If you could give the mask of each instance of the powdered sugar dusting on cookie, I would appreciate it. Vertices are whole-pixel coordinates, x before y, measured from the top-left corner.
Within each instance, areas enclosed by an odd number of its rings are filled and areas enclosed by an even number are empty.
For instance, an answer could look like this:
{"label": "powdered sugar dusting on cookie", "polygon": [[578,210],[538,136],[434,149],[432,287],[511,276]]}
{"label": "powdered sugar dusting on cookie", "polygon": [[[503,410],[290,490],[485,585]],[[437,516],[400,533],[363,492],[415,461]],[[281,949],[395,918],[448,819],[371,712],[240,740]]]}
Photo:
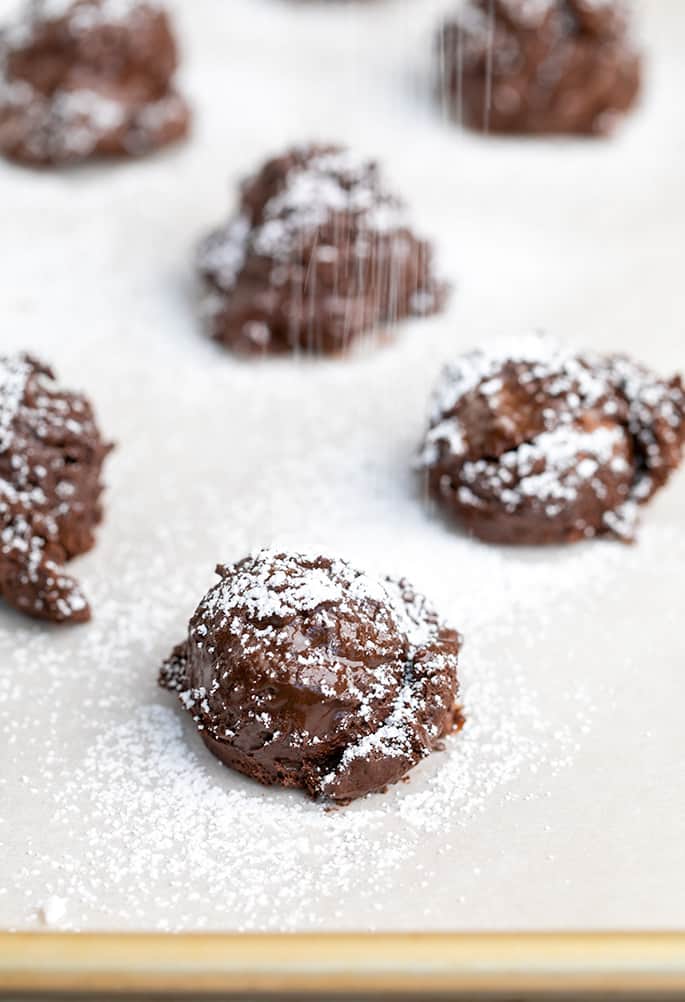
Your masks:
{"label": "powdered sugar dusting on cookie", "polygon": [[[187,601],[188,577],[182,573],[166,575],[163,584],[139,565],[135,573],[147,601],[126,616],[125,643],[106,647],[108,671],[89,692],[97,693],[102,723],[67,776],[45,790],[41,781],[31,780],[49,806],[52,841],[75,825],[86,830],[77,847],[62,848],[58,867],[52,855],[41,847],[15,876],[26,886],[37,889],[37,900],[29,894],[26,905],[40,907],[48,892],[69,903],[55,924],[65,929],[101,924],[116,928],[136,920],[164,929],[304,930],[323,920],[334,925],[353,901],[369,909],[361,927],[373,928],[375,907],[386,889],[415,866],[416,854],[436,832],[456,846],[482,811],[495,801],[504,811],[515,780],[533,769],[544,770],[545,782],[570,764],[593,712],[582,686],[569,697],[568,721],[547,721],[540,713],[523,664],[494,662],[483,641],[505,604],[490,605],[488,613],[469,602],[462,694],[469,713],[463,733],[446,740],[446,751],[434,754],[408,784],[331,813],[298,794],[262,788],[215,764],[176,708],[128,686],[130,651],[135,648],[141,661],[141,680],[153,659],[160,634],[175,630],[175,609]],[[411,695],[403,692],[384,729],[345,752],[345,766],[370,753],[403,754],[403,715],[411,710]],[[468,543],[453,553],[474,594],[496,596],[486,582],[500,580],[502,598],[510,585],[503,559],[476,560]],[[83,642],[94,655],[122,615],[122,606],[96,594],[100,616]],[[52,700],[57,706],[70,669],[60,661],[47,677]],[[569,563],[564,584],[570,588],[589,572],[586,559]],[[525,575],[529,600],[550,585],[534,571]],[[506,635],[511,617],[493,627]],[[82,716],[73,705],[66,714]]]}
{"label": "powdered sugar dusting on cookie", "polygon": [[7,37],[11,46],[24,46],[32,42],[37,25],[47,22],[64,21],[68,30],[76,32],[87,30],[99,24],[115,24],[128,18],[139,9],[158,10],[160,4],[155,0],[28,0],[25,6],[24,14],[9,27]]}
{"label": "powdered sugar dusting on cookie", "polygon": [[626,4],[616,0],[464,0],[446,20],[437,40],[436,90],[453,118],[485,132],[600,135],[611,133],[619,117],[633,105],[641,85],[641,58],[632,37],[632,24]]}
{"label": "powdered sugar dusting on cookie", "polygon": [[[358,570],[340,557],[264,548],[234,565],[219,567],[220,581],[202,600],[190,623],[187,643],[177,646],[162,667],[160,684],[176,692],[198,727],[222,745],[211,748],[228,763],[265,782],[302,787],[310,793],[347,801],[396,781],[433,749],[436,742],[456,724],[458,632],[444,629],[431,605],[405,580],[384,579]],[[354,774],[354,760],[364,759],[364,774]]]}
{"label": "powdered sugar dusting on cookie", "polygon": [[347,350],[360,336],[394,324],[403,317],[436,313],[445,301],[447,287],[433,276],[431,246],[411,230],[404,202],[386,187],[377,163],[344,147],[297,146],[266,162],[259,171],[244,181],[239,208],[232,220],[209,234],[199,245],[196,260],[202,286],[201,312],[211,335],[226,346],[245,353],[296,351],[339,353]]}
{"label": "powdered sugar dusting on cookie", "polygon": [[[527,499],[534,498],[543,503],[545,514],[551,519],[561,511],[565,503],[573,502],[577,498],[580,485],[590,482],[598,492],[605,490],[601,480],[593,479],[601,467],[611,463],[615,472],[628,471],[628,463],[624,456],[626,441],[623,428],[602,426],[588,432],[561,424],[555,431],[543,433],[530,443],[525,443],[514,451],[505,454],[499,462],[484,459],[466,462],[461,471],[466,485],[482,480],[497,493],[508,511],[515,512]],[[484,502],[466,486],[459,489],[460,500],[467,506],[480,507]]]}
{"label": "powdered sugar dusting on cookie", "polygon": [[[188,111],[184,101],[174,90],[170,79],[176,62],[174,44],[164,10],[153,0],[31,0],[0,36],[0,152],[23,162],[43,164],[71,163],[96,155],[137,155],[180,137],[186,131]],[[50,50],[51,69],[46,89],[42,50]],[[109,25],[120,29],[102,41]],[[166,86],[160,90],[160,75],[167,74]],[[135,89],[126,79],[137,73]],[[144,80],[149,61],[150,81]]]}
{"label": "powdered sugar dusting on cookie", "polygon": [[[444,124],[405,93],[407,67],[430,55],[413,30],[384,31],[405,16],[428,39],[440,15],[435,2],[180,1],[190,54],[189,83],[202,112],[202,141],[177,160],[160,157],[143,166],[87,171],[77,177],[3,169],[7,342],[32,345],[89,390],[119,446],[107,468],[107,520],[95,553],[77,564],[95,613],[85,629],[47,630],[0,609],[0,927],[40,928],[39,911],[56,896],[67,904],[54,928],[92,930],[445,930],[562,927],[572,911],[578,926],[683,927],[682,821],[673,810],[675,754],[683,749],[677,709],[683,693],[680,601],[685,550],[682,476],[649,514],[635,548],[597,545],[512,552],[469,540],[430,508],[407,466],[423,429],[428,392],[442,361],[497,326],[545,322],[571,336],[579,318],[585,343],[630,350],[677,368],[681,181],[672,149],[683,144],[678,4],[644,1],[656,69],[644,115],[600,151],[585,144],[486,143],[446,134]],[[465,635],[460,675],[466,727],[388,792],[329,813],[297,792],[262,788],[215,762],[173,695],[157,689],[155,673],[213,578],[216,560],[232,561],[269,542],[297,549],[310,539],[374,573],[406,574]],[[311,125],[329,131],[333,107],[340,135],[398,165],[410,200],[425,209],[459,286],[454,315],[415,328],[392,350],[333,363],[286,360],[246,366],[222,357],[194,331],[185,293],[189,249],[225,194],[227,173]],[[255,71],[254,101],[226,100],[239,93],[248,61]],[[310,75],[321,83],[302,115]],[[169,212],[169,197],[182,186],[186,196]],[[630,243],[635,232],[645,235],[644,254]],[[617,211],[588,212],[595,200]],[[335,54],[320,74],[322,51]],[[73,260],[81,279],[75,296]]]}
{"label": "powdered sugar dusting on cookie", "polygon": [[217,611],[228,614],[239,607],[258,620],[274,617],[292,617],[300,613],[308,612],[322,605],[343,602],[347,594],[359,601],[370,600],[377,602],[387,598],[387,594],[381,582],[366,574],[355,570],[345,561],[334,557],[327,557],[325,567],[311,566],[308,558],[300,554],[291,555],[267,548],[261,550],[230,573],[226,573],[219,585],[209,594],[206,604],[208,615],[214,615]]}
{"label": "powdered sugar dusting on cookie", "polygon": [[382,188],[375,163],[347,149],[323,152],[308,158],[304,149],[300,152],[303,159],[291,167],[286,175],[283,187],[268,200],[262,210],[260,223],[251,228],[245,215],[240,215],[225,227],[209,236],[199,248],[198,263],[201,270],[216,274],[222,287],[228,290],[234,286],[249,247],[258,255],[284,261],[300,251],[302,239],[329,223],[335,214],[354,217],[356,227],[371,233],[396,231],[407,225],[407,215],[401,202]]}
{"label": "powdered sugar dusting on cookie", "polygon": [[76,581],[62,570],[63,562],[92,545],[92,528],[99,519],[100,467],[109,447],[102,443],[89,406],[81,396],[58,389],[45,366],[24,355],[0,357],[0,578],[2,597],[21,611],[37,617],[59,621],[80,621],[89,616],[88,604]]}
{"label": "powdered sugar dusting on cookie", "polygon": [[[504,338],[462,356],[444,369],[433,399],[431,421],[419,457],[419,466],[429,471],[437,491],[448,501],[468,514],[500,519],[501,533],[506,532],[505,513],[538,511],[544,519],[556,519],[579,506],[572,524],[562,530],[570,538],[609,532],[624,539],[633,538],[638,506],[645,503],[680,463],[685,439],[685,391],[680,377],[664,380],[623,356],[599,356],[589,352],[579,353],[544,335],[535,334],[517,338]],[[595,496],[588,509],[588,491]]]}
{"label": "powdered sugar dusting on cookie", "polygon": [[402,205],[383,190],[380,184],[376,166],[349,150],[339,150],[314,156],[301,165],[294,166],[287,174],[284,188],[267,202],[263,210],[263,221],[253,235],[254,249],[260,254],[270,257],[287,259],[302,234],[311,233],[330,221],[332,214],[346,214],[355,217],[358,228],[373,230],[396,230],[405,225],[406,219]]}
{"label": "powdered sugar dusting on cookie", "polygon": [[[586,394],[594,399],[598,398],[603,388],[579,362],[573,351],[552,336],[539,332],[531,332],[522,335],[496,338],[488,342],[487,346],[465,353],[444,368],[434,394],[432,412],[434,420],[457,405],[467,394],[478,388],[486,395],[499,389],[497,382],[492,382],[506,362],[523,363],[530,367],[532,375],[542,378],[553,373],[558,374],[560,380],[572,378],[585,380]],[[558,390],[563,391],[565,383],[559,382]]]}
{"label": "powdered sugar dusting on cookie", "polygon": [[29,363],[22,356],[0,357],[0,454],[10,446],[12,425],[20,407],[31,370]]}
{"label": "powdered sugar dusting on cookie", "polygon": [[[395,377],[403,392],[394,404],[379,408],[369,394],[346,426],[346,449],[331,448],[330,402],[348,393],[350,370],[331,367],[316,398],[311,393],[311,371],[297,366],[286,386],[282,368],[258,372],[263,394],[254,394],[255,370],[229,365],[221,386],[228,400],[245,393],[246,410],[241,411],[248,457],[259,439],[265,462],[254,473],[250,494],[224,481],[202,480],[226,441],[205,386],[217,363],[188,346],[194,361],[176,406],[208,439],[167,443],[171,452],[151,465],[148,442],[135,435],[136,419],[116,429],[129,443],[112,464],[109,523],[97,553],[108,573],[91,572],[89,586],[96,615],[86,631],[70,632],[67,646],[11,620],[0,624],[0,649],[18,669],[0,678],[0,721],[8,741],[1,779],[21,791],[21,815],[28,817],[40,802],[41,827],[30,832],[8,879],[22,888],[20,908],[0,910],[14,925],[31,926],[50,895],[68,902],[56,928],[121,928],[274,930],[392,926],[399,920],[388,910],[388,897],[400,881],[431,879],[435,868],[472,867],[483,832],[514,825],[521,809],[554,819],[553,805],[592,727],[600,679],[585,665],[587,639],[577,631],[577,620],[595,614],[598,599],[647,566],[659,567],[675,540],[666,530],[646,531],[639,548],[583,546],[542,561],[473,543],[431,518],[398,473],[397,455],[386,452],[389,430],[405,417],[400,452],[407,457],[420,419],[420,400],[407,420],[403,407],[413,381],[398,358]],[[297,792],[264,788],[217,763],[204,747],[189,715],[154,683],[157,665],[180,637],[197,600],[212,585],[211,562],[223,553],[228,563],[270,538],[272,553],[338,554],[376,580],[385,572],[405,573],[464,634],[459,694],[467,715],[465,727],[414,769],[407,783],[331,812]],[[147,392],[152,413],[163,413],[168,396],[168,371],[151,369]],[[569,616],[569,648],[545,665],[539,653]],[[271,420],[286,411],[291,392],[301,402],[283,433]],[[421,900],[422,922],[440,927],[442,911]],[[468,913],[474,891],[466,889],[466,904],[453,900],[450,921]],[[391,721],[378,738],[387,754],[396,749]],[[178,469],[200,486],[195,492],[179,492]],[[15,844],[20,833],[0,822],[0,842]],[[140,496],[155,496],[155,508],[140,508]],[[36,726],[53,713],[55,724]]]}

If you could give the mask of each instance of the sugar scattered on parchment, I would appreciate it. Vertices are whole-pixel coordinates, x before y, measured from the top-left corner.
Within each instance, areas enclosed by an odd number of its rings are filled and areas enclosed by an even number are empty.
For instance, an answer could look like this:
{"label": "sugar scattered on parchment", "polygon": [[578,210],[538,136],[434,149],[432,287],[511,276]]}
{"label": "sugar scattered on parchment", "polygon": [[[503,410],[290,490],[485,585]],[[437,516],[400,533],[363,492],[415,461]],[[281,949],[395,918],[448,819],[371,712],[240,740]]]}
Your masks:
{"label": "sugar scattered on parchment", "polygon": [[[610,548],[580,549],[566,561],[561,579],[557,568],[506,560],[500,552],[454,538],[449,550],[469,584],[460,597],[466,641],[461,667],[462,695],[468,717],[465,729],[415,770],[409,782],[345,808],[329,811],[298,793],[264,789],[222,768],[209,756],[175,704],[151,685],[159,636],[167,633],[193,580],[187,572],[159,574],[161,558],[140,554],[131,601],[108,598],[106,585],[97,599],[98,617],[84,639],[81,661],[93,660],[88,674],[41,643],[41,635],[21,630],[16,661],[27,674],[0,682],[0,720],[14,742],[22,743],[30,716],[12,724],[12,709],[30,690],[32,677],[41,677],[42,695],[52,703],[54,732],[42,735],[43,770],[29,779],[29,793],[40,800],[50,842],[27,846],[28,860],[11,877],[26,890],[27,913],[19,923],[31,925],[30,912],[47,893],[69,902],[67,910],[53,921],[60,928],[136,926],[175,930],[204,928],[297,929],[334,924],[342,901],[374,904],[416,860],[427,835],[453,840],[485,809],[503,810],[539,773],[548,782],[571,763],[592,719],[592,701],[581,683],[561,682],[568,698],[563,720],[543,714],[526,665],[492,655],[493,633],[502,652],[507,650],[507,638],[521,630],[530,632],[532,657],[540,657],[523,610],[538,607],[540,619],[584,580],[602,581],[598,571],[615,569]],[[83,733],[74,763],[63,762],[64,736],[72,718]],[[412,569],[425,562],[425,541],[420,534],[405,556]],[[357,543],[379,565],[387,556],[363,537]],[[75,677],[79,680],[80,706],[67,703]],[[131,671],[139,671],[139,689],[124,684]],[[151,550],[161,548],[161,538],[151,542]]]}
{"label": "sugar scattered on parchment", "polygon": [[422,768],[424,782],[395,787],[390,793],[330,813],[296,793],[260,789],[216,772],[194,735],[184,728],[177,709],[153,703],[132,709],[130,721],[105,729],[54,797],[50,824],[55,838],[75,824],[86,833],[72,848],[54,856],[37,856],[17,878],[35,887],[46,873],[62,895],[77,906],[55,920],[67,928],[78,927],[81,910],[95,909],[100,924],[142,920],[152,910],[159,928],[200,928],[204,921],[183,904],[201,892],[205,922],[240,929],[295,929],[307,925],[341,895],[377,899],[414,857],[426,832],[450,832],[465,827],[499,789],[503,790],[523,771],[544,767],[550,775],[572,760],[577,736],[567,723],[555,732],[539,715],[533,694],[527,691],[524,672],[512,665],[503,685],[495,665],[481,665],[473,677],[467,665],[464,697],[469,706],[469,722],[462,735],[447,741],[448,751],[433,756]]}
{"label": "sugar scattered on parchment", "polygon": [[[149,441],[167,429],[163,404],[169,398],[166,374],[150,371],[147,387],[150,415],[146,436],[124,435],[127,426],[111,429],[128,443],[114,454],[108,472],[107,517],[94,552],[78,564],[93,600],[94,620],[81,631],[49,631],[0,609],[0,731],[6,737],[0,781],[0,804],[13,797],[0,825],[0,925],[34,927],[40,907],[53,895],[69,903],[56,928],[271,929],[369,928],[394,921],[382,908],[393,886],[415,878],[429,842],[458,867],[466,860],[481,818],[507,826],[511,801],[550,796],[557,774],[572,765],[593,723],[593,680],[578,668],[578,649],[540,675],[546,640],[562,616],[593,615],[597,600],[642,560],[657,567],[672,543],[646,526],[639,548],[594,543],[544,553],[491,548],[467,539],[427,510],[406,467],[421,426],[421,402],[406,416],[411,374],[397,366],[398,393],[380,405],[372,394],[359,400],[354,420],[330,403],[347,391],[350,371],[322,369],[315,395],[310,370],[261,371],[262,393],[250,395],[256,372],[236,367],[215,375],[218,389],[241,401],[243,451],[232,451],[235,477],[259,448],[260,466],[250,463],[249,490],[232,491],[214,467],[225,437],[221,423],[210,423],[218,404],[207,400],[207,373],[196,360],[176,398],[178,435],[166,440],[163,462],[150,452]],[[459,666],[467,725],[412,771],[409,782],[332,812],[296,791],[265,789],[219,765],[205,749],[190,718],[156,684],[157,670],[173,645],[184,638],[189,615],[212,583],[216,560],[234,561],[264,543],[294,550],[310,538],[373,574],[405,575],[466,638]],[[290,395],[298,404],[285,428],[271,417],[285,413]],[[179,470],[195,487],[179,489]]]}
{"label": "sugar scattered on parchment", "polygon": [[39,910],[39,915],[42,922],[47,926],[57,926],[64,920],[67,910],[67,901],[59,896],[53,895],[45,901]]}

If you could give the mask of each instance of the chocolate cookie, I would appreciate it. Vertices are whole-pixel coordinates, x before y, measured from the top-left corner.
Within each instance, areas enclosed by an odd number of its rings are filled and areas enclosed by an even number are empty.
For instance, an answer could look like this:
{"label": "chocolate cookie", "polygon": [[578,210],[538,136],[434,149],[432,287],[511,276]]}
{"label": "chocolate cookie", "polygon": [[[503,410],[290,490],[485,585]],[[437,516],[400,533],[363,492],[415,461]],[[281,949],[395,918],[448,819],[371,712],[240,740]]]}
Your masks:
{"label": "chocolate cookie", "polygon": [[90,403],[83,396],[58,388],[50,369],[26,355],[0,357],[0,595],[18,610],[34,617],[59,622],[81,622],[90,618],[90,609],[76,581],[65,574],[61,566],[69,559],[90,549],[94,543],[94,528],[101,519],[101,468],[111,446],[104,442],[97,427]]}
{"label": "chocolate cookie", "polygon": [[187,641],[177,646],[161,671],[160,684],[176,693],[195,721],[206,745],[223,763],[265,784],[304,788],[311,795],[345,802],[395,782],[440,744],[440,739],[463,722],[456,701],[459,634],[443,625],[434,610],[406,581],[380,580],[358,571],[341,559],[264,550],[233,565],[216,568],[221,580],[206,594],[190,621]]}
{"label": "chocolate cookie", "polygon": [[441,95],[451,115],[473,128],[508,133],[554,133],[601,134],[610,131],[619,116],[632,106],[640,89],[641,59],[632,39],[627,8],[620,0],[467,0],[459,12],[442,26],[437,44]]}
{"label": "chocolate cookie", "polygon": [[0,152],[15,160],[36,165],[69,163],[97,156],[137,156],[181,139],[189,128],[189,109],[172,84],[177,62],[177,49],[168,15],[155,0],[30,0],[22,18],[0,34]]}
{"label": "chocolate cookie", "polygon": [[433,276],[431,245],[413,234],[402,202],[384,188],[377,164],[339,147],[299,147],[267,162],[256,175],[243,182],[238,213],[224,226],[209,235],[199,247],[198,266],[204,293],[203,310],[211,336],[227,347],[242,353],[286,352],[298,349],[314,353],[339,353],[366,332],[389,327],[404,317],[426,315],[441,308],[447,288]]}
{"label": "chocolate cookie", "polygon": [[648,501],[680,463],[685,443],[685,390],[680,376],[665,381],[626,357],[574,353],[550,338],[533,334],[527,338],[505,340],[464,355],[445,369],[436,393],[430,425],[419,460],[434,494],[459,517],[469,531],[488,541],[507,543],[561,543],[599,535],[611,535],[628,541],[634,538],[639,507]]}

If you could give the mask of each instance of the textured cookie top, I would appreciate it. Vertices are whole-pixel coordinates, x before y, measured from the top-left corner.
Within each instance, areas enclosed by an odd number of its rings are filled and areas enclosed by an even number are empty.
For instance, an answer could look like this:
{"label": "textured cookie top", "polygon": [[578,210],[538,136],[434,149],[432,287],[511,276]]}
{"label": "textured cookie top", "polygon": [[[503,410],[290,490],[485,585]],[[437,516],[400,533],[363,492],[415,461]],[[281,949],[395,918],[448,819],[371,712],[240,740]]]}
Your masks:
{"label": "textured cookie top", "polygon": [[436,73],[440,100],[452,116],[474,128],[498,132],[596,135],[610,133],[620,116],[634,104],[641,85],[641,58],[632,35],[632,23],[627,5],[617,0],[467,0],[443,24],[438,34]]}
{"label": "textured cookie top", "polygon": [[680,462],[685,434],[685,395],[680,377],[665,381],[628,358],[575,352],[552,338],[534,334],[520,338],[503,339],[464,355],[445,368],[435,393],[429,429],[421,453],[421,464],[441,476],[458,478],[462,502],[476,505],[479,499],[472,490],[474,484],[490,489],[508,509],[515,510],[532,498],[548,503],[545,510],[551,517],[561,510],[554,501],[572,501],[587,483],[599,497],[607,496],[608,484],[597,474],[605,468],[618,477],[617,491],[625,494],[619,506],[609,506],[605,514],[605,525],[625,536],[633,535],[637,504],[645,502]]}
{"label": "textured cookie top", "polygon": [[23,356],[0,356],[0,454],[10,447],[13,436],[13,423],[22,404],[27,383],[32,371],[32,366],[29,360]]}
{"label": "textured cookie top", "polygon": [[189,109],[173,89],[172,79],[177,65],[177,49],[165,8],[149,0],[31,0],[18,18],[0,33],[0,151],[19,161],[41,164],[71,162],[93,155],[133,155],[181,137],[186,132]]}
{"label": "textured cookie top", "polygon": [[202,283],[202,313],[212,337],[237,352],[253,353],[297,351],[334,354],[343,352],[362,335],[379,330],[384,334],[406,316],[424,316],[441,308],[448,289],[433,273],[431,245],[411,230],[403,202],[386,187],[377,164],[340,146],[298,146],[270,160],[243,183],[237,213],[203,240],[198,249],[197,266]]}
{"label": "textured cookie top", "polygon": [[13,87],[17,101],[30,98],[29,88],[47,97],[61,91],[92,91],[106,86],[135,84],[141,98],[149,99],[152,86],[158,89],[168,83],[176,65],[176,54],[163,7],[151,0],[31,0],[22,10],[18,18],[0,32],[0,57],[6,88]]}
{"label": "textured cookie top", "polygon": [[269,160],[255,176],[243,184],[239,214],[228,226],[217,232],[201,245],[198,260],[201,271],[212,274],[219,285],[227,291],[234,286],[239,272],[249,253],[282,261],[301,257],[304,243],[317,238],[316,256],[322,261],[336,259],[339,253],[338,244],[342,239],[351,240],[353,249],[367,256],[372,252],[368,239],[374,233],[387,233],[400,230],[408,224],[403,202],[384,188],[377,163],[341,147],[296,147],[286,155]]}
{"label": "textured cookie top", "polygon": [[628,20],[626,3],[621,0],[467,0],[454,15],[454,23],[459,24],[477,43],[489,29],[492,19],[497,19],[499,23],[516,29],[535,30],[545,25],[551,25],[560,37],[566,34],[585,33],[599,37],[613,37],[625,30]]}
{"label": "textured cookie top", "polygon": [[173,657],[163,670],[162,683],[176,690],[200,727],[218,741],[235,744],[264,767],[284,758],[298,763],[298,785],[344,799],[367,791],[347,782],[353,761],[370,757],[397,760],[402,772],[427,751],[453,721],[459,635],[442,625],[433,609],[404,581],[377,578],[356,570],[340,558],[273,551],[267,548],[231,567],[219,566],[220,580],[201,602],[190,623],[187,646],[181,657]]}
{"label": "textured cookie top", "polygon": [[27,355],[0,356],[0,589],[5,599],[29,614],[58,621],[83,619],[88,617],[88,606],[76,582],[61,571],[61,563],[92,546],[92,528],[99,520],[100,468],[110,447],[102,441],[89,402],[81,395],[59,389],[49,368]]}
{"label": "textured cookie top", "polygon": [[30,0],[23,9],[20,16],[3,31],[3,38],[9,49],[24,49],[38,39],[44,29],[57,26],[63,34],[74,37],[97,27],[125,25],[133,14],[159,12],[161,8],[157,0]]}

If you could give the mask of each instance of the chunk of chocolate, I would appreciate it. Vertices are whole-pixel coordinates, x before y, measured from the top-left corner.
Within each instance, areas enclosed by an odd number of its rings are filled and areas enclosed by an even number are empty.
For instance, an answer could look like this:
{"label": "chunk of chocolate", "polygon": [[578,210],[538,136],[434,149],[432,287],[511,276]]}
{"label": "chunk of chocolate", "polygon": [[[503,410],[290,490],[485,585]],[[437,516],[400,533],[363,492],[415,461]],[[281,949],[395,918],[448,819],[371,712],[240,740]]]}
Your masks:
{"label": "chunk of chocolate", "polygon": [[63,571],[64,562],[94,546],[94,528],[101,521],[102,464],[111,446],[102,440],[90,403],[84,396],[59,388],[49,368],[26,355],[0,357],[0,595],[15,608],[34,617],[59,622],[81,622],[90,618],[90,608],[76,581]]}
{"label": "chunk of chocolate", "polygon": [[648,501],[680,463],[685,443],[685,390],[680,376],[664,380],[624,356],[577,353],[540,334],[517,339],[503,339],[488,347],[465,354],[445,369],[436,393],[430,425],[420,456],[420,466],[426,471],[432,492],[476,535],[488,541],[508,543],[561,543],[599,535],[611,535],[628,541],[634,538],[639,507]]}
{"label": "chunk of chocolate", "polygon": [[345,802],[393,783],[440,744],[441,739],[463,722],[456,701],[459,634],[444,625],[430,605],[405,580],[377,579],[336,558],[263,550],[233,565],[217,567],[220,580],[204,597],[190,621],[187,639],[175,649],[161,670],[160,685],[175,691],[196,722],[204,743],[223,763],[265,784],[302,788],[312,795]]}
{"label": "chunk of chocolate", "polygon": [[450,114],[472,128],[508,133],[561,133],[597,135],[610,131],[619,117],[633,105],[641,87],[641,58],[632,37],[627,6],[620,0],[466,0],[459,12],[445,22],[438,36],[437,51],[440,96]]}
{"label": "chunk of chocolate", "polygon": [[238,213],[225,225],[209,235],[199,247],[198,264],[203,290],[203,311],[211,336],[228,348],[245,353],[290,352],[341,353],[364,334],[377,330],[387,332],[401,318],[431,314],[442,306],[447,288],[434,277],[430,244],[413,233],[402,201],[384,187],[377,164],[339,147],[299,147],[267,162],[257,174],[243,182]]}
{"label": "chunk of chocolate", "polygon": [[70,163],[98,156],[138,156],[178,140],[187,134],[190,116],[186,101],[174,90],[173,77],[177,64],[177,48],[168,14],[156,0],[29,0],[22,18],[0,33],[0,152],[17,161],[37,165]]}

